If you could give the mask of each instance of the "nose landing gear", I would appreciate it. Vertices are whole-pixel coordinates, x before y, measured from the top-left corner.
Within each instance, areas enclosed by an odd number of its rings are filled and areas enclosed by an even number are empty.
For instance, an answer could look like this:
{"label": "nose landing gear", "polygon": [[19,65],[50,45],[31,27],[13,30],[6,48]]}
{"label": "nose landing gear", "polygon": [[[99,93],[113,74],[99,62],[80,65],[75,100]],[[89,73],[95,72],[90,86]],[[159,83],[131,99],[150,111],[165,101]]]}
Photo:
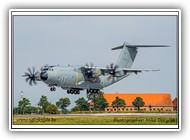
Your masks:
{"label": "nose landing gear", "polygon": [[56,89],[53,85],[50,89],[50,91],[56,91]]}

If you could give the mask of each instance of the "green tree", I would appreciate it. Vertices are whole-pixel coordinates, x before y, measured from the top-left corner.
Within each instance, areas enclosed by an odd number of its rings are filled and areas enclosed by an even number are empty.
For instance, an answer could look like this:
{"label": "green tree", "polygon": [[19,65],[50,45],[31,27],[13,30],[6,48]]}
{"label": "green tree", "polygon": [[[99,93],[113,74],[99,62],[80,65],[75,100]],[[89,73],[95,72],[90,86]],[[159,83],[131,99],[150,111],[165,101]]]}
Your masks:
{"label": "green tree", "polygon": [[42,108],[42,114],[45,113],[46,109],[48,106],[49,104],[50,106],[50,103],[47,99],[47,97],[42,95],[39,102],[38,101],[38,105]]}
{"label": "green tree", "polygon": [[103,93],[102,91],[101,94],[100,92],[96,98],[95,97],[95,101],[94,108],[95,108],[99,110],[104,110],[107,106],[108,108],[108,103],[106,99],[104,98]]}
{"label": "green tree", "polygon": [[144,106],[145,103],[144,102],[142,98],[140,97],[136,97],[136,98],[132,103],[136,108],[137,106],[138,112],[140,109],[140,107]]}
{"label": "green tree", "polygon": [[35,113],[38,114],[42,114],[43,110],[42,112],[42,108],[38,107],[35,108]]}
{"label": "green tree", "polygon": [[118,110],[118,107],[124,107],[126,105],[125,100],[122,99],[117,96],[115,100],[112,102],[112,106],[115,107],[117,107]]}
{"label": "green tree", "polygon": [[52,104],[51,104],[47,106],[46,111],[47,113],[52,114],[58,114],[58,109],[56,105]]}
{"label": "green tree", "polygon": [[23,98],[23,99],[19,101],[19,106],[18,104],[20,114],[22,111],[22,114],[25,114],[26,110],[27,107],[31,105],[30,101],[28,100],[30,99]]}
{"label": "green tree", "polygon": [[97,97],[98,94],[94,93],[88,93],[87,95],[86,93],[88,101],[90,101],[94,102],[96,97]]}
{"label": "green tree", "polygon": [[79,111],[80,111],[80,107],[78,106],[74,106],[71,110],[72,112]]}
{"label": "green tree", "polygon": [[60,98],[59,101],[56,102],[57,107],[61,109],[62,113],[66,113],[69,111],[65,108],[68,107],[71,103],[69,98]]}
{"label": "green tree", "polygon": [[34,113],[35,113],[35,107],[31,106],[27,106],[25,110],[25,113],[29,114]]}
{"label": "green tree", "polygon": [[14,114],[19,114],[19,108],[18,107],[14,107],[13,110],[13,114],[16,115]]}
{"label": "green tree", "polygon": [[78,106],[80,111],[84,111],[89,110],[89,108],[90,104],[87,102],[89,101],[87,101],[82,97],[83,98],[79,98],[79,99],[75,101],[76,105]]}
{"label": "green tree", "polygon": [[93,108],[92,106],[93,110],[96,110],[95,106],[96,102],[96,100],[95,100],[97,96],[97,94],[95,93],[90,93],[86,94],[87,96],[88,102],[92,102],[93,104]]}
{"label": "green tree", "polygon": [[103,94],[105,93],[102,92],[97,93],[99,94],[93,93],[91,93],[87,94],[88,101],[89,101],[93,102],[94,106],[93,105],[94,110],[103,110],[108,106],[108,102],[107,101],[104,97]]}

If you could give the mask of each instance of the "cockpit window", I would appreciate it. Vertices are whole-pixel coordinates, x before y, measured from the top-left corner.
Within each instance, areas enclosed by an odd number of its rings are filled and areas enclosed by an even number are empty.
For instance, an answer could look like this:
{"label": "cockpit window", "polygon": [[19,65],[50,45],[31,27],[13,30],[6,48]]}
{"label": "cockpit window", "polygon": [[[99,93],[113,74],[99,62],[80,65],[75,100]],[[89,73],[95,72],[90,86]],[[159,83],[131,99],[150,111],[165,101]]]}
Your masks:
{"label": "cockpit window", "polygon": [[44,72],[49,71],[54,71],[53,66],[44,66],[42,70],[42,71],[46,71]]}
{"label": "cockpit window", "polygon": [[43,71],[48,71],[48,68],[46,66],[44,69],[43,67]]}

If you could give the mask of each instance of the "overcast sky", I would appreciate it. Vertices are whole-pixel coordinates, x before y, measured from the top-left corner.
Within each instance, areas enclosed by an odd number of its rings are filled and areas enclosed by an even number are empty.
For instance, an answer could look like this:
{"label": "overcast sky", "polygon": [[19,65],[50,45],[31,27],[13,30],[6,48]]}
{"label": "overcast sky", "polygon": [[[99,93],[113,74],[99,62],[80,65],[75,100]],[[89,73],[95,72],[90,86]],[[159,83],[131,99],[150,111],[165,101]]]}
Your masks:
{"label": "overcast sky", "polygon": [[59,88],[54,92],[51,92],[48,86],[42,82],[38,82],[37,86],[30,86],[27,84],[22,76],[28,67],[34,66],[40,70],[41,66],[46,64],[53,65],[84,65],[91,62],[96,66],[100,66],[105,67],[113,62],[115,63],[120,53],[120,50],[111,51],[111,48],[122,45],[125,40],[130,44],[159,44],[171,46],[167,48],[139,48],[137,56],[133,64],[132,68],[152,69],[160,69],[160,72],[148,72],[140,73],[137,75],[134,74],[102,90],[106,93],[170,93],[173,100],[178,94],[176,89],[177,83],[176,68],[178,67],[176,62],[177,58],[175,54],[179,53],[176,51],[177,37],[176,16],[14,16],[14,88],[13,92],[14,96],[14,106],[17,106],[20,99],[20,92],[24,91],[24,97],[28,98],[33,106],[37,104],[41,96],[45,95],[51,103],[55,103],[58,99],[67,97],[71,99],[72,104],[70,108],[74,106],[77,99],[81,97],[86,97],[86,92],[83,92],[79,95],[68,95],[66,91]]}

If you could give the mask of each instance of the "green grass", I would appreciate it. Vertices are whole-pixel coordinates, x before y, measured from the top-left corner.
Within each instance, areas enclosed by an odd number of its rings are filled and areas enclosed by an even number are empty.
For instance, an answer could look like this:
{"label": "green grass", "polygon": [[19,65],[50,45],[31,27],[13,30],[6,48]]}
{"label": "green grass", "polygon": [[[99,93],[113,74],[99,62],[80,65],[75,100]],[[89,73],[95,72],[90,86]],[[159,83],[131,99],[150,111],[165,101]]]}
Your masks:
{"label": "green grass", "polygon": [[177,123],[177,117],[175,116],[169,116],[171,117],[165,116],[121,116],[63,116],[65,115],[60,116],[56,115],[58,116],[49,115],[51,116],[18,116],[13,118],[13,124],[16,125],[90,125],[88,124],[95,125],[176,125]]}

